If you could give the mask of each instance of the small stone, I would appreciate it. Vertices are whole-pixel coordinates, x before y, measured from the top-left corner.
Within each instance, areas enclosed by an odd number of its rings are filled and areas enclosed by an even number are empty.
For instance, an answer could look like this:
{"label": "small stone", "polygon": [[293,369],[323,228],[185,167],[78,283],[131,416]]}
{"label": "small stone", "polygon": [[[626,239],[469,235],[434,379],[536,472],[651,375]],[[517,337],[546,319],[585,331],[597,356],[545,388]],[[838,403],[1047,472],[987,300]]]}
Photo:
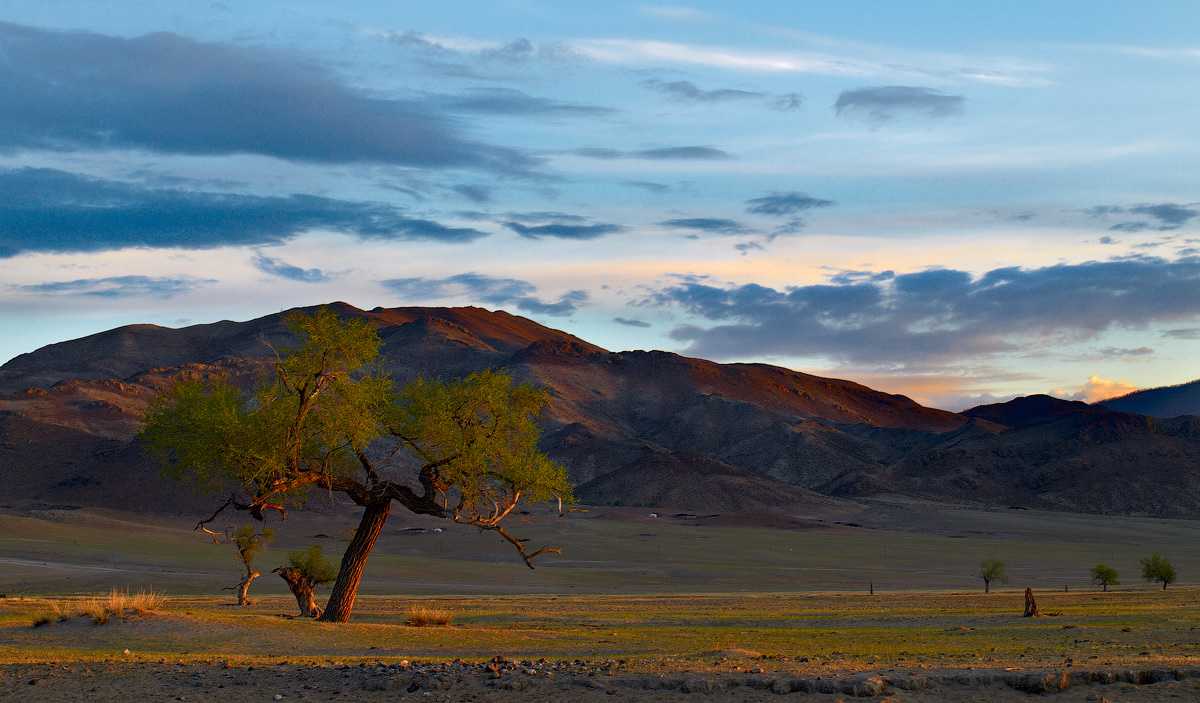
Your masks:
{"label": "small stone", "polygon": [[281,700],[285,697],[281,694],[276,694],[272,697],[277,701]]}

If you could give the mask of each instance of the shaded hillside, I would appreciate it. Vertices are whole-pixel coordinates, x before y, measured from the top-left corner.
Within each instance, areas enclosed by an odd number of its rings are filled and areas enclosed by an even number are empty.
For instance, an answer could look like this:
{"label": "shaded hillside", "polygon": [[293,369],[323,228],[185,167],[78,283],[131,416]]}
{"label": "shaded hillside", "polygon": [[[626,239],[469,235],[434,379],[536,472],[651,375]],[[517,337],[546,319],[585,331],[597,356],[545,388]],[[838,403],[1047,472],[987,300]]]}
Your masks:
{"label": "shaded hillside", "polygon": [[1116,410],[1141,414],[1162,418],[1167,418],[1188,415],[1200,416],[1200,380],[1173,386],[1160,387],[1138,391],[1116,398],[1103,401],[1103,406]]}
{"label": "shaded hillside", "polygon": [[953,501],[1114,514],[1192,517],[1200,510],[1200,418],[1157,419],[1128,413],[1087,411],[1068,414],[1049,421],[995,433],[984,433],[921,451],[880,473],[879,480],[915,495],[934,496]]}
{"label": "shaded hillside", "polygon": [[[861,496],[902,493],[923,498],[995,505],[1017,504],[1070,510],[1175,515],[1190,511],[1200,442],[1193,420],[1165,422],[1038,395],[954,414],[844,380],[824,378],[763,364],[722,364],[661,352],[610,352],[576,337],[517,316],[475,308],[378,308],[366,311],[335,302],[338,313],[370,321],[382,340],[380,365],[400,383],[420,375],[449,377],[494,367],[550,389],[552,398],[543,418],[543,448],[565,465],[584,500],[710,511],[740,510],[802,512],[826,499],[816,495]],[[45,347],[0,366],[0,505],[63,504],[176,511],[193,502],[189,492],[160,484],[133,440],[145,405],[178,374],[224,374],[246,389],[268,368],[275,351],[293,343],[279,313],[243,323],[225,322],[174,329],[137,325]]]}

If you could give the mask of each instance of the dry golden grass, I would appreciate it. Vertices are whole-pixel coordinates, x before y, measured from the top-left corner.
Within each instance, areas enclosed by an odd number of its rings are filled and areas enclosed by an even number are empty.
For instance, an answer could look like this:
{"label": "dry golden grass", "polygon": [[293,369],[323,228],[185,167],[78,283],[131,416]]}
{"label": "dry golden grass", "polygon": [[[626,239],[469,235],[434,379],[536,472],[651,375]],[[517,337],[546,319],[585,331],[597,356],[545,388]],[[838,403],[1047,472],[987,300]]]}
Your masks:
{"label": "dry golden grass", "polygon": [[108,595],[74,602],[48,601],[45,606],[34,615],[32,625],[37,627],[57,621],[61,622],[79,617],[87,617],[97,624],[109,623],[114,617],[121,618],[127,617],[131,613],[138,615],[144,615],[159,611],[167,601],[166,595],[149,591],[141,591],[131,595],[126,591],[113,588]]}
{"label": "dry golden grass", "polygon": [[441,609],[418,606],[409,609],[405,623],[410,626],[417,627],[449,627],[454,617],[454,612],[447,609]]}

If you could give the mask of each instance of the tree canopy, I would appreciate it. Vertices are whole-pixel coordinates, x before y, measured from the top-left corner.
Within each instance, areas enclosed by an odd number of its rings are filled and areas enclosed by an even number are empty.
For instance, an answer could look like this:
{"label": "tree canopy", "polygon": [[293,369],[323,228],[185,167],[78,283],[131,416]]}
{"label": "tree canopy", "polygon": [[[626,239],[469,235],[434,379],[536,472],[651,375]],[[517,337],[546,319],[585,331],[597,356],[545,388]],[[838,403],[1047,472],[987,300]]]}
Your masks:
{"label": "tree canopy", "polygon": [[1139,560],[1142,566],[1142,577],[1148,582],[1161,582],[1163,591],[1170,584],[1177,580],[1177,574],[1171,563],[1157,553],[1153,553],[1150,557]]}
{"label": "tree canopy", "polygon": [[980,562],[980,569],[977,576],[983,580],[985,584],[985,593],[990,592],[990,584],[994,581],[1004,583],[1008,582],[1005,563],[997,558],[987,558]]}
{"label": "tree canopy", "polygon": [[1120,585],[1119,575],[1116,569],[1101,563],[1090,569],[1091,580],[1098,585],[1102,585],[1102,590],[1106,591],[1108,585]]}
{"label": "tree canopy", "polygon": [[553,549],[526,550],[525,541],[510,534],[500,523],[521,502],[558,501],[560,508],[573,500],[565,469],[536,449],[540,431],[534,419],[548,401],[548,393],[493,370],[448,381],[420,379],[397,390],[388,376],[373,369],[381,342],[368,323],[321,310],[313,314],[291,313],[284,321],[300,340],[296,347],[277,350],[273,372],[248,393],[237,390],[226,377],[184,378],[150,404],[141,436],[149,452],[162,461],[165,475],[193,483],[202,492],[227,496],[205,525],[229,508],[248,511],[261,521],[265,511],[276,510],[283,516],[313,489],[343,494],[365,510],[345,553],[322,620],[348,620],[364,564],[395,502],[412,511],[499,533],[516,547],[525,562]]}

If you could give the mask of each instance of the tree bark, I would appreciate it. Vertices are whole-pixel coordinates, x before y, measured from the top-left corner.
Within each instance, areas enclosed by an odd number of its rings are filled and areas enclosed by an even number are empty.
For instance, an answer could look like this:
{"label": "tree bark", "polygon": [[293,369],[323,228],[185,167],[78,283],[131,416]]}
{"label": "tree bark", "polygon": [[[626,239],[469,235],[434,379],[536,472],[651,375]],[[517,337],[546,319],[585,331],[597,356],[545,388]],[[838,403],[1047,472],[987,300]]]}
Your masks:
{"label": "tree bark", "polygon": [[1023,617],[1039,617],[1039,610],[1033,595],[1032,589],[1027,587],[1025,591],[1025,604]]}
{"label": "tree bark", "polygon": [[238,585],[238,606],[247,606],[251,604],[248,598],[248,588],[253,580],[261,576],[259,572],[249,570]]}
{"label": "tree bark", "polygon": [[985,586],[985,594],[989,594],[990,583],[990,579],[984,578]]}
{"label": "tree bark", "polygon": [[352,611],[365,564],[372,548],[380,535],[389,514],[391,503],[390,498],[367,502],[360,522],[342,558],[338,574],[325,610],[319,619],[329,622],[348,622]]}
{"label": "tree bark", "polygon": [[321,608],[316,604],[313,593],[313,585],[311,581],[303,576],[295,569],[290,566],[282,566],[275,569],[274,573],[278,574],[287,582],[297,601],[302,616],[317,618],[322,614]]}

